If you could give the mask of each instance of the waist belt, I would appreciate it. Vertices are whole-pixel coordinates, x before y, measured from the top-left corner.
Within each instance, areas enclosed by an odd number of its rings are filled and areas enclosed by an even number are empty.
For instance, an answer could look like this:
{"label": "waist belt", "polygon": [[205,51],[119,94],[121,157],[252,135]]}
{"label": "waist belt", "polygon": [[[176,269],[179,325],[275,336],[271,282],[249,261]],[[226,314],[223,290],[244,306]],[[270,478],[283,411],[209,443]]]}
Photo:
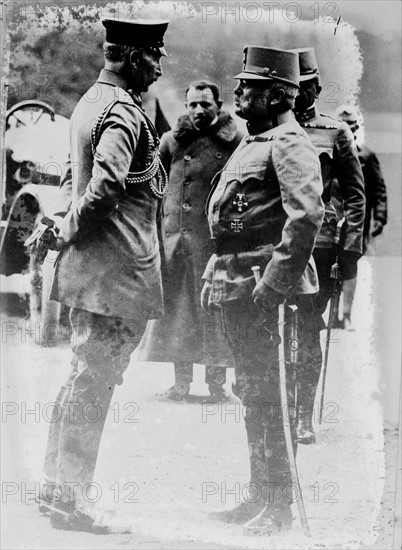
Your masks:
{"label": "waist belt", "polygon": [[256,236],[250,236],[247,240],[233,239],[229,239],[225,240],[221,239],[211,238],[212,247],[213,251],[216,255],[221,256],[227,254],[235,254],[252,251],[261,246],[273,244],[266,236]]}

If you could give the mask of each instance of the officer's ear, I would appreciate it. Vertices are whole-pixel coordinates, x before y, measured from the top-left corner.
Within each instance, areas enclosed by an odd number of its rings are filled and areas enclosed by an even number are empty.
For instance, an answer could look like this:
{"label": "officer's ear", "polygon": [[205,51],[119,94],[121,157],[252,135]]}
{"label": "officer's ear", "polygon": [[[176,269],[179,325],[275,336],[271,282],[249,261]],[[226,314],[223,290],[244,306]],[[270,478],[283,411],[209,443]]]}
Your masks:
{"label": "officer's ear", "polygon": [[141,51],[137,49],[132,49],[129,55],[129,61],[131,65],[134,69],[138,69],[141,61],[142,59],[142,53]]}
{"label": "officer's ear", "polygon": [[216,102],[218,107],[218,111],[220,111],[222,107],[223,103],[222,100],[219,100]]}
{"label": "officer's ear", "polygon": [[270,103],[272,106],[280,104],[286,97],[286,92],[283,88],[279,87],[275,87],[271,92],[271,96]]}
{"label": "officer's ear", "polygon": [[318,84],[317,83],[316,88],[315,98],[317,101],[322,90],[322,87]]}

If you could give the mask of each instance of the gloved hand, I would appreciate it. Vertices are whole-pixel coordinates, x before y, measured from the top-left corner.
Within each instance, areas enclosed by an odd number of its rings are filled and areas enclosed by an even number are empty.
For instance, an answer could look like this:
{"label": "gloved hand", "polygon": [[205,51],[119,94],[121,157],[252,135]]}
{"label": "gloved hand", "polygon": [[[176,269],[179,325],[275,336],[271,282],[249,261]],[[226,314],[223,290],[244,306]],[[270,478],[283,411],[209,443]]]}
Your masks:
{"label": "gloved hand", "polygon": [[252,296],[254,300],[255,305],[261,309],[268,310],[277,306],[285,301],[285,296],[277,292],[273,289],[264,283],[262,278],[255,287],[253,291]]}
{"label": "gloved hand", "polygon": [[381,234],[383,230],[384,225],[383,224],[380,220],[374,220],[373,229],[371,234],[374,238],[375,237]]}
{"label": "gloved hand", "polygon": [[210,303],[209,302],[210,295],[212,290],[212,284],[207,281],[206,280],[202,289],[200,297],[201,305],[202,309],[209,315],[211,315],[214,310],[219,310],[219,308],[216,304]]}
{"label": "gloved hand", "polygon": [[361,255],[360,253],[353,251],[344,250],[340,253],[339,264],[340,262],[341,279],[346,280],[353,279],[357,277],[357,263]]}

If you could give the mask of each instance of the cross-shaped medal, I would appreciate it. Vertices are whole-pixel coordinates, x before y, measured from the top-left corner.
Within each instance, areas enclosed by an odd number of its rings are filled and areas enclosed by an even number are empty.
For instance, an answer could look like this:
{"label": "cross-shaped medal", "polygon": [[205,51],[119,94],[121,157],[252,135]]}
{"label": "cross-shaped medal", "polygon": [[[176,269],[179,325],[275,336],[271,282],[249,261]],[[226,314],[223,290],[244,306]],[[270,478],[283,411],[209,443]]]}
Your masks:
{"label": "cross-shaped medal", "polygon": [[243,222],[240,222],[240,220],[235,220],[231,222],[231,229],[235,232],[240,232],[243,228]]}
{"label": "cross-shaped medal", "polygon": [[232,204],[233,206],[237,207],[237,211],[239,212],[243,212],[248,206],[248,200],[245,194],[243,193],[237,193],[235,198],[233,199]]}

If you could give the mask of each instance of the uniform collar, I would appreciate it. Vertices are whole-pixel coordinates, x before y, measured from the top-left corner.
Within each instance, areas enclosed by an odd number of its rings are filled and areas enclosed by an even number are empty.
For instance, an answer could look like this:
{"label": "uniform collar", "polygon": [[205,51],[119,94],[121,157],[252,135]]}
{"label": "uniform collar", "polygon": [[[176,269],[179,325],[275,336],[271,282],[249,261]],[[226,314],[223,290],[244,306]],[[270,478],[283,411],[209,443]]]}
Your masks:
{"label": "uniform collar", "polygon": [[98,78],[97,82],[100,83],[112,86],[116,86],[121,88],[126,91],[130,94],[137,105],[142,106],[142,98],[140,94],[132,90],[128,90],[128,86],[126,81],[120,74],[115,72],[108,69],[102,69]]}
{"label": "uniform collar", "polygon": [[317,111],[315,105],[313,105],[307,109],[302,113],[300,113],[296,112],[296,118],[298,122],[307,122],[317,117]]}

